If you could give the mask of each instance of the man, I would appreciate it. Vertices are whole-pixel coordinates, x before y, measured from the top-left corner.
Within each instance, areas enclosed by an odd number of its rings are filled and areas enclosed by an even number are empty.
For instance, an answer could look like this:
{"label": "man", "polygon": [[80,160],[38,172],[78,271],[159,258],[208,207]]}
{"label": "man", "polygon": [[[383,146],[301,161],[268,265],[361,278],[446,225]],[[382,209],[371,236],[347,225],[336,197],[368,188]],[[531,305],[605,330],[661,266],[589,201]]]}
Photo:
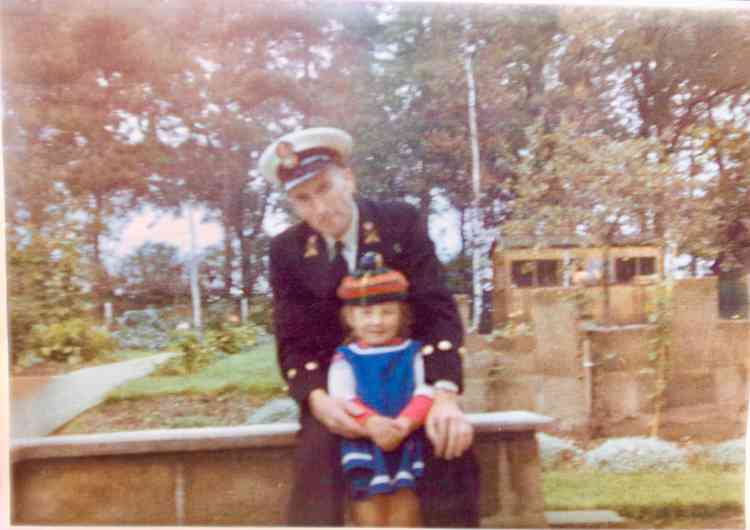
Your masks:
{"label": "man", "polygon": [[411,283],[409,298],[414,314],[413,337],[424,343],[426,381],[436,388],[434,403],[424,429],[430,441],[425,474],[418,491],[426,526],[478,527],[478,469],[470,448],[474,430],[458,406],[457,397],[462,388],[461,356],[462,326],[452,296],[444,285],[442,267],[416,209],[404,203],[378,203],[355,197],[356,182],[347,162],[352,150],[352,137],[337,128],[314,128],[287,134],[269,146],[259,160],[259,169],[266,178],[283,189],[293,211],[302,221],[273,239],[270,257],[270,278],[274,299],[274,321],[279,364],[290,393],[300,406],[301,431],[295,466],[295,481],[289,509],[289,524],[328,526],[343,524],[343,482],[339,462],[338,437],[357,438],[366,434],[355,417],[363,412],[330,397],[326,390],[327,372],[334,350],[346,338],[338,316],[340,304],[335,291],[343,276],[355,268],[359,256],[371,250],[382,254],[386,266],[402,271]]}

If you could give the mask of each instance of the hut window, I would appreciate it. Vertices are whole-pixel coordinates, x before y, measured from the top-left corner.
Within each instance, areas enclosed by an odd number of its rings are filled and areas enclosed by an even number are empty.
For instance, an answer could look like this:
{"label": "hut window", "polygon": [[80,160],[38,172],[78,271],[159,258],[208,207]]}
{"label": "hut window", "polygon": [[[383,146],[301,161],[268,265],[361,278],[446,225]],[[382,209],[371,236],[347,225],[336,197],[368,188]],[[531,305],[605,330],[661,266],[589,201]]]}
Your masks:
{"label": "hut window", "polygon": [[656,270],[656,261],[654,257],[626,257],[622,258],[616,258],[615,265],[615,279],[616,283],[628,283],[637,275],[648,275],[655,274]]}
{"label": "hut window", "polygon": [[514,260],[511,266],[512,282],[514,287],[544,287],[561,285],[561,280],[562,260]]}

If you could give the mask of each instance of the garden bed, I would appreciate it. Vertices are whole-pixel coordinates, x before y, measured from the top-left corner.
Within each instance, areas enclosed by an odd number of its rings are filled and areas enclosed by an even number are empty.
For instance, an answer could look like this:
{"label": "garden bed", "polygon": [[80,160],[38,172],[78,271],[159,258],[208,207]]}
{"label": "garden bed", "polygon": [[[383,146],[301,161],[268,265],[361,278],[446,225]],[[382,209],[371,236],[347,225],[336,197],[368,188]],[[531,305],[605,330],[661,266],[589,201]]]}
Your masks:
{"label": "garden bed", "polygon": [[243,425],[251,413],[271,398],[283,395],[281,388],[283,383],[279,374],[272,344],[266,343],[244,352],[223,357],[194,373],[176,373],[182,364],[180,358],[174,358],[150,375],[129,381],[109,392],[103,402],[87,410],[52,433],[53,435],[95,433],[152,429]]}
{"label": "garden bed", "polygon": [[266,398],[258,397],[239,390],[234,390],[216,395],[190,394],[154,396],[135,399],[107,401],[86,411],[51,434],[54,435],[83,434],[168,428],[181,428],[243,425],[250,414],[265,402]]}

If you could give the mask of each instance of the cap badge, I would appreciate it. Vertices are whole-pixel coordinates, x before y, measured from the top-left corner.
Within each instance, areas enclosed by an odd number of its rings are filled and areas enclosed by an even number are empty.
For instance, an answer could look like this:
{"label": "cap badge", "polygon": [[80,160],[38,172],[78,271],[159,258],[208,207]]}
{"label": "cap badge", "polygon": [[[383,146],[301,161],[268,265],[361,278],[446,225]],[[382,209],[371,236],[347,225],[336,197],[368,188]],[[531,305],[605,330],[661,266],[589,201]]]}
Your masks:
{"label": "cap badge", "polygon": [[396,254],[400,254],[402,252],[402,248],[401,244],[397,242],[393,245],[393,249]]}
{"label": "cap badge", "polygon": [[304,254],[304,258],[310,258],[317,257],[319,254],[317,246],[317,235],[311,235],[307,240]]}
{"label": "cap badge", "polygon": [[292,144],[288,142],[279,142],[276,148],[276,154],[280,160],[280,165],[286,169],[293,169],[299,165],[299,157],[294,151]]}
{"label": "cap badge", "polygon": [[373,223],[367,220],[363,225],[364,233],[364,242],[367,244],[371,244],[378,243],[381,241],[378,233]]}

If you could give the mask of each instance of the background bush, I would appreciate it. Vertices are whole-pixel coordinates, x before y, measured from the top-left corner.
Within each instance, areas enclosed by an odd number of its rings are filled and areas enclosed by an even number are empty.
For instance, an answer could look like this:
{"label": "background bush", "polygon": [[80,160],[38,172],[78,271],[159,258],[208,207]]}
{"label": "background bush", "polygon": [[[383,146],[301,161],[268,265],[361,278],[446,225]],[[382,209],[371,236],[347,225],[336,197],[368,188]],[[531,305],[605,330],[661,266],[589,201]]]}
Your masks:
{"label": "background bush", "polygon": [[98,326],[92,320],[80,318],[74,318],[55,323],[34,325],[28,338],[28,347],[27,354],[32,354],[39,357],[71,364],[77,364],[84,361],[91,361],[99,354],[112,352],[118,345],[111,335],[104,329]]}

